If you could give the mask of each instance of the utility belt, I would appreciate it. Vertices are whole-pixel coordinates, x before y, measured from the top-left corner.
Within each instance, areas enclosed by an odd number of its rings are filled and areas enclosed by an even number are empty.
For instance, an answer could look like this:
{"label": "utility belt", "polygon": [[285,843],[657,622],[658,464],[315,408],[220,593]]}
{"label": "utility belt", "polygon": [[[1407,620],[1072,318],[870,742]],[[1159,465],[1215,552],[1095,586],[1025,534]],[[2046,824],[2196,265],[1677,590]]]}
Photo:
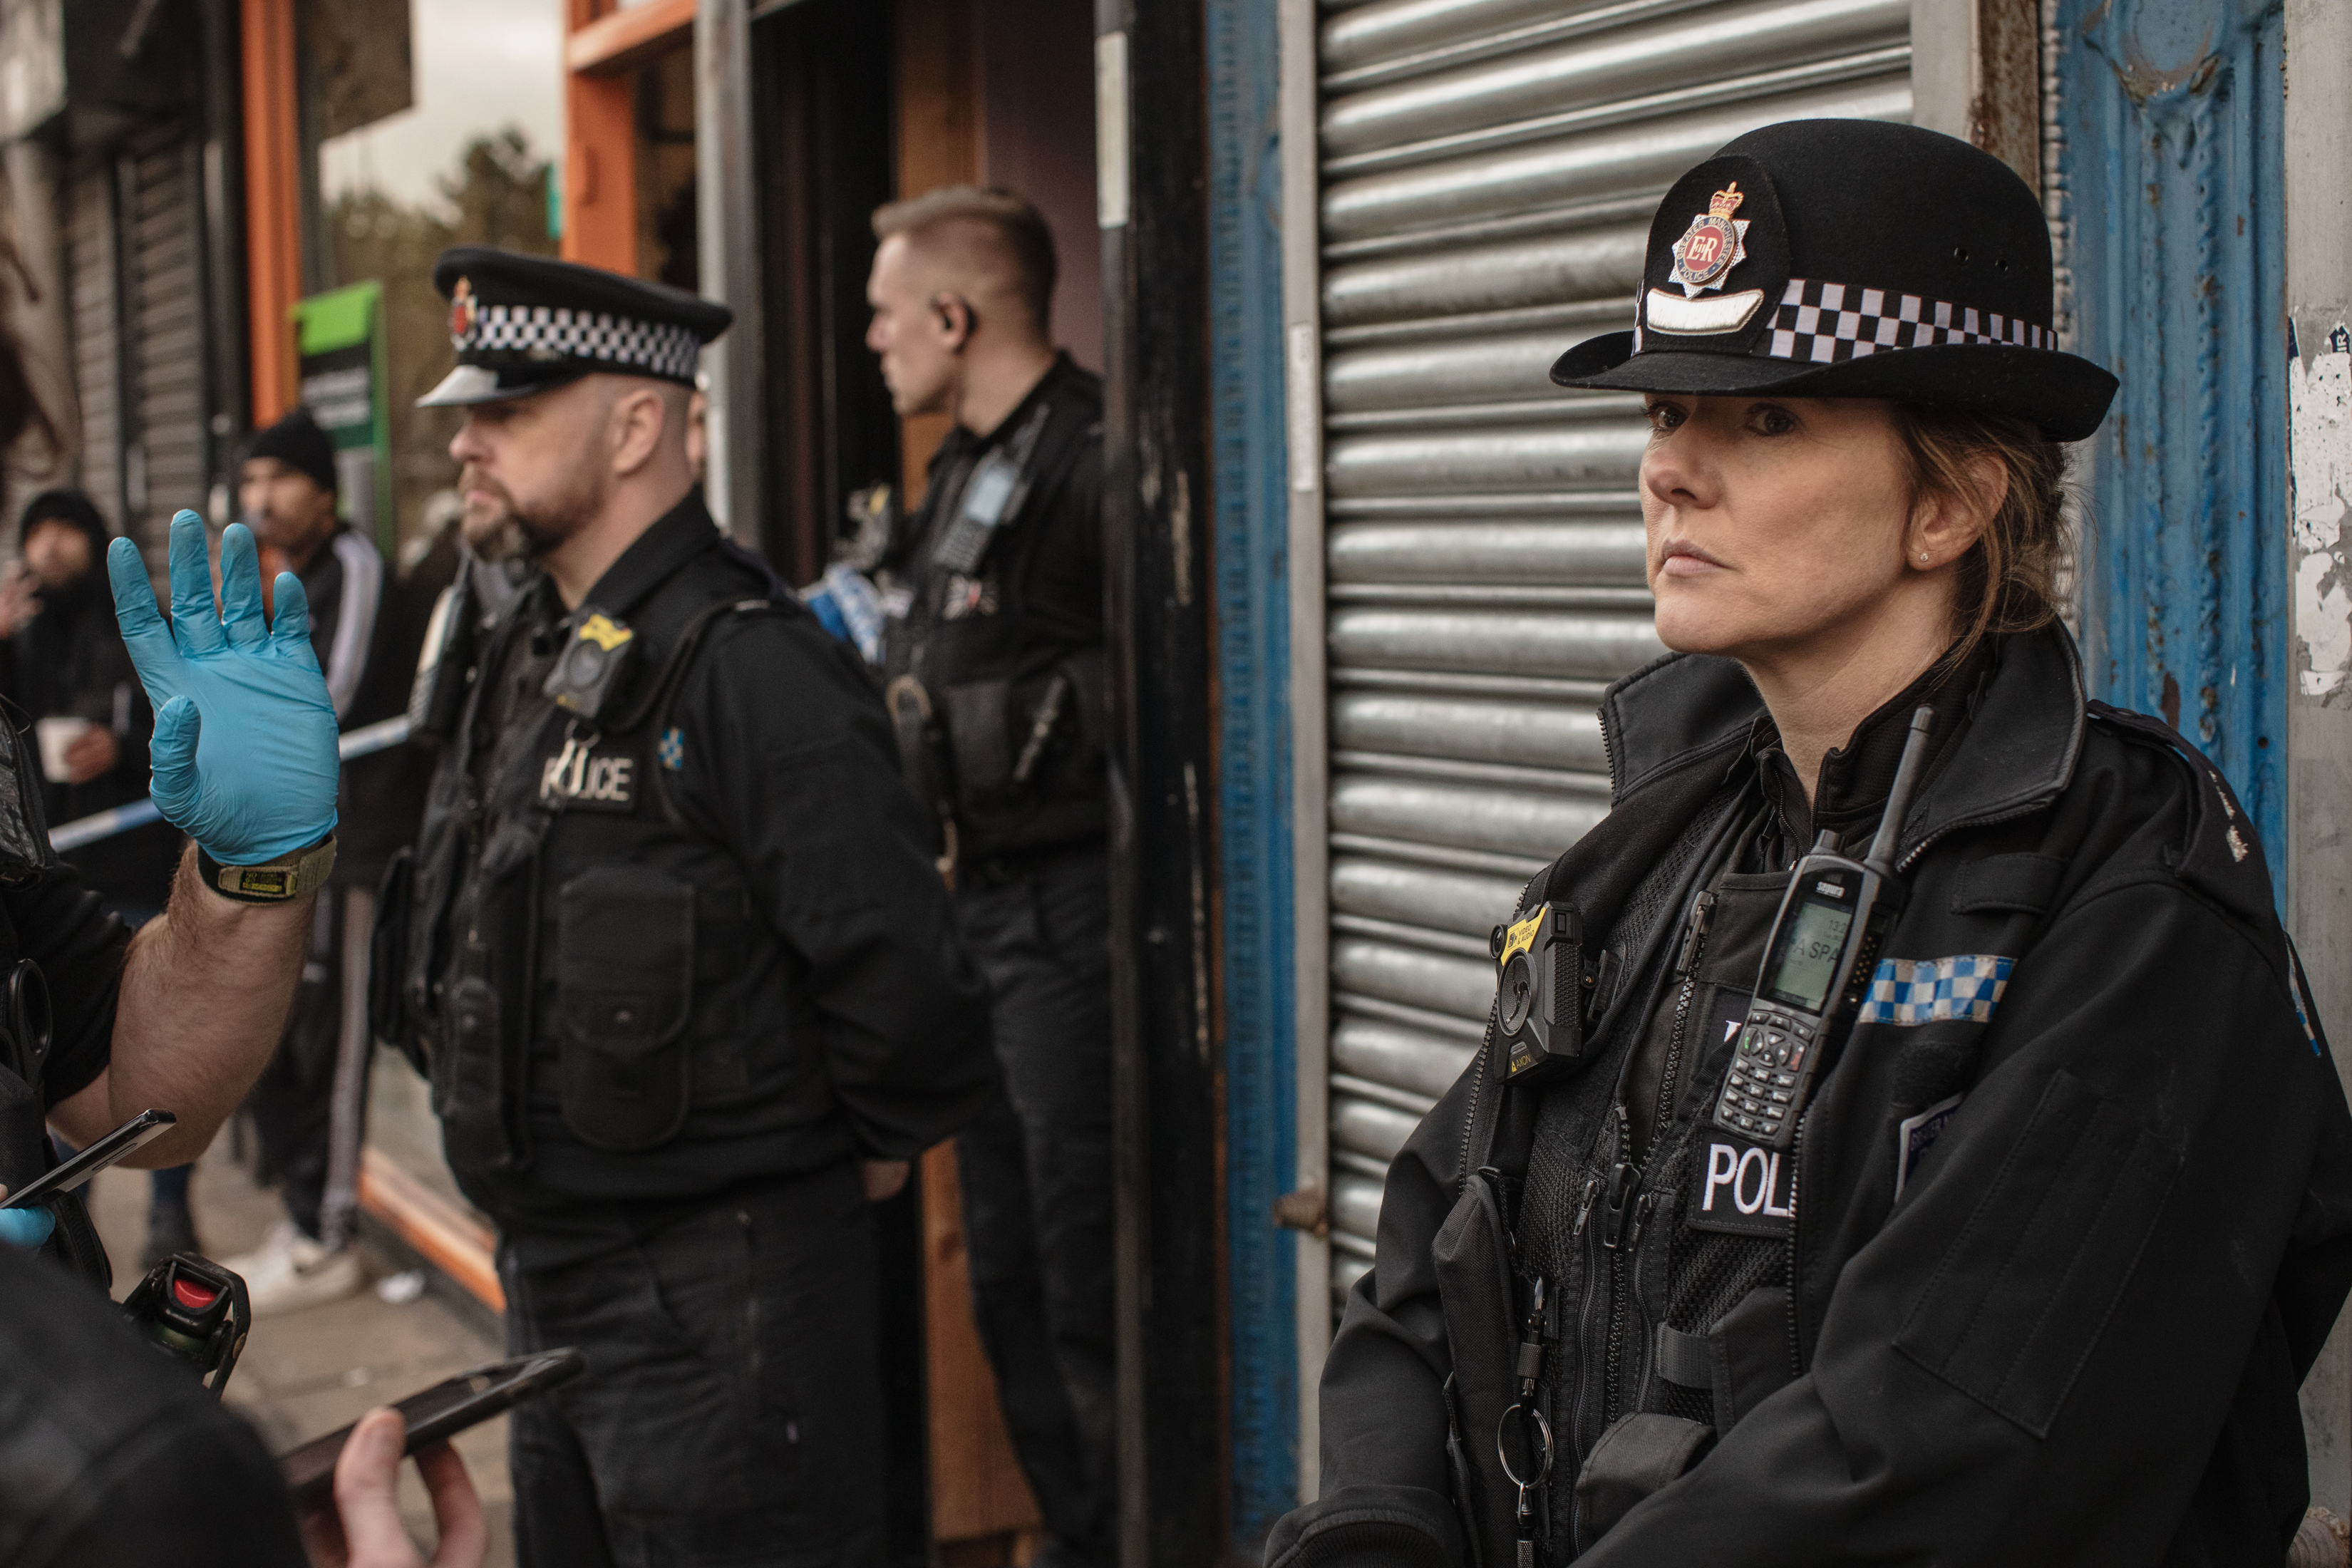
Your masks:
{"label": "utility belt", "polygon": [[[530,772],[529,797],[491,820],[477,862],[466,865],[467,757],[462,745],[446,758],[418,851],[396,857],[381,889],[370,1006],[373,1026],[428,1077],[452,1163],[463,1172],[517,1172],[530,1163],[530,1104],[551,1086],[565,1132],[593,1150],[627,1154],[659,1149],[679,1136],[691,1112],[753,1099],[777,1074],[751,1055],[792,1050],[796,1029],[755,1027],[744,1003],[759,975],[757,942],[772,942],[730,859],[674,810],[660,780],[669,701],[684,666],[711,626],[727,615],[775,611],[770,600],[740,600],[708,606],[685,626],[661,665],[624,701],[630,629],[583,606],[546,686],[553,705],[525,719],[546,737],[512,764]],[[547,840],[559,816],[572,823],[552,854]],[[456,732],[471,739],[470,713]]]}
{"label": "utility belt", "polygon": [[993,678],[945,685],[933,691],[912,674],[897,677],[886,691],[903,773],[940,823],[941,870],[1097,835],[1102,830],[1104,802],[1101,771],[1106,662],[1102,650],[1090,648],[1026,679]]}

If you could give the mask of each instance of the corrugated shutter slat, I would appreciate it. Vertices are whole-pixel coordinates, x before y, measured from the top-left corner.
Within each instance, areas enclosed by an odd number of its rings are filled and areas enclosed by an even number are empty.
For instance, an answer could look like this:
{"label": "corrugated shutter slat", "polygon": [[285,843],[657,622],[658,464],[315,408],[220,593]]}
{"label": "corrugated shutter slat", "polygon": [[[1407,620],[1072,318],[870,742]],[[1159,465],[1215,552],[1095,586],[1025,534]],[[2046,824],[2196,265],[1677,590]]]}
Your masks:
{"label": "corrugated shutter slat", "polygon": [[1494,992],[1486,933],[1509,912],[1521,884],[1607,812],[1607,764],[1592,706],[1602,686],[1662,652],[1651,625],[1635,477],[1647,431],[1636,397],[1559,394],[1546,377],[1555,356],[1585,335],[1630,328],[1650,215],[1666,185],[1718,145],[1759,124],[1806,116],[1909,118],[1909,0],[1383,0],[1329,12],[1321,26],[1322,309],[1328,669],[1332,1284],[1341,1289],[1370,1264],[1384,1164],[1474,1054]]}

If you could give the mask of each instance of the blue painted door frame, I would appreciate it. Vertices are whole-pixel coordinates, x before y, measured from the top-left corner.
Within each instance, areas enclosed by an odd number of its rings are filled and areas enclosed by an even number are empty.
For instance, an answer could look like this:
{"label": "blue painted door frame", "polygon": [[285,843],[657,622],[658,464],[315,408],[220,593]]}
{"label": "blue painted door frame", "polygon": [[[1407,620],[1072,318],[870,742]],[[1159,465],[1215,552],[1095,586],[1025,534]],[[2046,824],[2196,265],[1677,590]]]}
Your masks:
{"label": "blue painted door frame", "polygon": [[2086,523],[2083,637],[2091,694],[2166,718],[2224,770],[2258,826],[2274,871],[2284,866],[2285,693],[2290,680],[2285,561],[2283,32],[2281,0],[2059,0],[2055,20],[2059,190],[2052,205],[2063,226],[2075,350],[2115,371],[2124,384],[2105,427],[2081,452]]}
{"label": "blue painted door frame", "polygon": [[1231,1523],[1235,1554],[1254,1563],[1266,1529],[1297,1500],[1297,1418],[1293,1237],[1270,1222],[1296,1161],[1286,537],[1287,524],[1281,331],[1280,180],[1276,134],[1277,37],[1275,0],[1206,0],[1209,153],[1210,311],[1218,786],[1223,1057],[1225,1077],[1225,1173],[1230,1359]]}

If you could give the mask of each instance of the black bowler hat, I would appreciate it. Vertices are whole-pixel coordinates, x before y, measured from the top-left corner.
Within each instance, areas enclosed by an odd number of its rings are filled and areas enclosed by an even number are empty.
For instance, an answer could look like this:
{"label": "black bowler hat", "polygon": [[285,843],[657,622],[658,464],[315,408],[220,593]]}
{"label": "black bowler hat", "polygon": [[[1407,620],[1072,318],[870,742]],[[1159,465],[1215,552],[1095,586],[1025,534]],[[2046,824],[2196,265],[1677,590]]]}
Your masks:
{"label": "black bowler hat", "polygon": [[1701,394],[1886,398],[2024,418],[2054,441],[2083,440],[2098,428],[2118,384],[2108,371],[2056,347],[2053,264],[2047,224],[2035,195],[1999,159],[1955,138],[1907,125],[1863,121],[1785,121],[1742,135],[1682,177],[1664,199],[1651,227],[1635,330],[1589,339],[1560,356],[1550,375],[1561,386]]}
{"label": "black bowler hat", "polygon": [[729,308],[677,289],[587,266],[489,247],[467,246],[450,248],[440,256],[434,269],[434,286],[451,301],[450,330],[458,364],[417,405],[466,405],[520,396],[593,373],[620,374],[694,384],[699,347],[721,335],[733,320]]}

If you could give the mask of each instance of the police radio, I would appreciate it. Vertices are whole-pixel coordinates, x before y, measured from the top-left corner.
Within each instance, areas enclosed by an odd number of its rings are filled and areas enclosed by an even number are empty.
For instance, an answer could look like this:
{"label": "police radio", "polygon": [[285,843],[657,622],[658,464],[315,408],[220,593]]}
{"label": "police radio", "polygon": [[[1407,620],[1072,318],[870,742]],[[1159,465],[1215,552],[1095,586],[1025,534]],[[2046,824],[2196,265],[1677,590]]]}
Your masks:
{"label": "police radio", "polygon": [[1924,706],[1916,710],[1882,817],[1866,858],[1859,861],[1835,852],[1835,835],[1826,830],[1796,866],[1769,934],[1751,1000],[1714,1113],[1715,1125],[1764,1148],[1788,1149],[1834,1027],[1851,1023],[1874,969],[1884,928],[1901,902],[1894,859],[1899,830],[1924,757],[1933,709]]}
{"label": "police radio", "polygon": [[470,661],[478,615],[471,563],[461,558],[457,578],[437,597],[429,620],[411,691],[408,711],[412,733],[446,742],[457,734],[471,675]]}
{"label": "police radio", "polygon": [[1580,1061],[1583,1047],[1580,916],[1569,903],[1546,901],[1517,921],[1495,927],[1489,943],[1498,964],[1497,1031],[1507,1051],[1506,1079],[1517,1081],[1540,1069]]}

